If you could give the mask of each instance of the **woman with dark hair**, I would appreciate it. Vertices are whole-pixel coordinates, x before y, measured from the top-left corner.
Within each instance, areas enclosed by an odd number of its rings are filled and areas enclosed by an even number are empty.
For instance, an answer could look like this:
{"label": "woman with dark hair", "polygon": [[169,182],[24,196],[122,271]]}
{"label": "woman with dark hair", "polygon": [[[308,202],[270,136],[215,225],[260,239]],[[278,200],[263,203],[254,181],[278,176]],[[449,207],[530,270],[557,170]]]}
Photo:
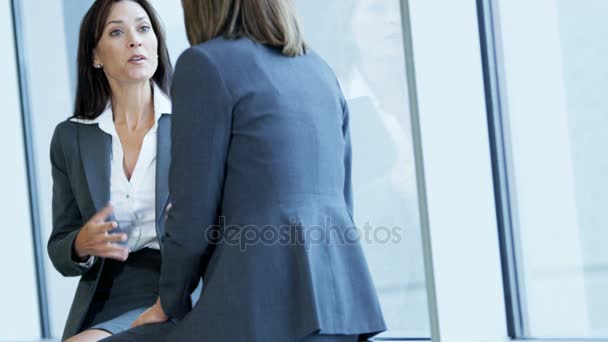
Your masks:
{"label": "woman with dark hair", "polygon": [[96,0],[83,18],[80,30],[78,54],[78,79],[74,113],[70,119],[57,125],[52,139],[50,152],[53,182],[53,230],[48,242],[48,253],[55,268],[64,276],[81,276],[61,340],[75,341],[96,341],[127,329],[144,309],[153,304],[157,297],[161,260],[160,248],[162,243],[159,238],[164,230],[163,214],[168,202],[168,169],[170,161],[170,102],[167,95],[172,75],[172,70],[161,24],[155,11],[146,0]]}
{"label": "woman with dark hair", "polygon": [[[135,321],[136,328],[111,337],[107,341],[327,342],[364,340],[386,329],[384,320],[354,226],[351,184],[351,161],[348,108],[333,72],[322,59],[305,45],[290,0],[182,0],[188,37],[192,47],[183,53],[178,61],[172,90],[173,114],[170,184],[172,207],[166,223],[158,301]],[[188,297],[202,276],[204,285],[200,299],[191,310]]]}

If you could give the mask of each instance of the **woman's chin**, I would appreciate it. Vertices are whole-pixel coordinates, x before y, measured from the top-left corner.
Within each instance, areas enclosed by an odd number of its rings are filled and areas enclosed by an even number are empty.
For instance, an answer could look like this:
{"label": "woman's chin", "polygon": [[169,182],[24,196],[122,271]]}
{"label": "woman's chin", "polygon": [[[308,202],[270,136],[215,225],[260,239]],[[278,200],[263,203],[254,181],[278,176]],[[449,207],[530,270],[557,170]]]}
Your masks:
{"label": "woman's chin", "polygon": [[128,75],[124,78],[124,79],[126,83],[142,83],[148,81],[152,78],[153,74],[147,73],[133,73]]}

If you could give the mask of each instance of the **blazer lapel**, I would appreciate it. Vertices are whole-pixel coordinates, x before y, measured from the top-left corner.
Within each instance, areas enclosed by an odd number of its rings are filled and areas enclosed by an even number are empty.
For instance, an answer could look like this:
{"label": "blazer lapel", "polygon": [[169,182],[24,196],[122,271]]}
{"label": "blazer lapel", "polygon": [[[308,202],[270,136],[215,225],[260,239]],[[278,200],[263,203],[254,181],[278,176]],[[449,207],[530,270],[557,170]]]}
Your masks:
{"label": "blazer lapel", "polygon": [[165,207],[168,203],[169,191],[168,183],[169,169],[171,158],[171,121],[167,114],[163,114],[159,120],[158,124],[157,139],[157,151],[156,174],[156,218],[158,224],[163,219]]}
{"label": "blazer lapel", "polygon": [[79,125],[79,139],[80,155],[91,197],[97,213],[107,205],[110,200],[110,187],[111,165],[110,163],[112,151],[112,139],[110,135],[105,133],[96,125]]}

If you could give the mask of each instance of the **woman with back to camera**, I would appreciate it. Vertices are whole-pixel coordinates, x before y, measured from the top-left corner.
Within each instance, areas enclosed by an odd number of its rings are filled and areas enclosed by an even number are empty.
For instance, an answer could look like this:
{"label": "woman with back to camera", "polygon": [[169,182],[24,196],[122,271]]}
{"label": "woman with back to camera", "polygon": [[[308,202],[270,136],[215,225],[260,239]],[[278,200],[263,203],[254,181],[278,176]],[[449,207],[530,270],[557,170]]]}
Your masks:
{"label": "woman with back to camera", "polygon": [[[172,160],[169,180],[172,206],[166,224],[158,302],[138,318],[134,329],[109,337],[106,341],[317,342],[353,342],[368,338],[386,329],[378,301],[359,242],[353,235],[349,118],[347,106],[335,76],[327,64],[303,43],[291,0],[183,0],[187,32],[192,47],[183,53],[177,63],[172,92]],[[190,310],[188,298],[202,276],[204,287],[198,303]]]}
{"label": "woman with back to camera", "polygon": [[73,116],[56,127],[51,144],[51,157],[53,184],[53,229],[48,244],[49,255],[56,269],[64,276],[81,276],[65,327],[62,340],[76,341],[96,341],[127,329],[139,315],[157,299],[161,259],[159,238],[164,230],[163,212],[168,200],[168,170],[170,158],[170,102],[167,95],[172,75],[172,70],[162,28],[156,12],[146,0],[96,0],[81,21],[78,54],[78,82]]}

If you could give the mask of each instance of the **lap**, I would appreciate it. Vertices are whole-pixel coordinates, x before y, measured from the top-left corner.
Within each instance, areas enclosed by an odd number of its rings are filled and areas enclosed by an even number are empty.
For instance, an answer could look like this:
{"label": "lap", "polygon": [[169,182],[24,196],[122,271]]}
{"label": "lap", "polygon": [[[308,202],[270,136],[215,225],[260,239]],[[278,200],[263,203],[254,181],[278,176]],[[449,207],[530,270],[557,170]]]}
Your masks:
{"label": "lap", "polygon": [[[148,324],[124,331],[118,334],[112,335],[100,341],[107,342],[132,342],[136,341],[155,342],[167,342],[167,337],[176,325],[175,321],[168,321],[168,322],[153,324]],[[359,335],[334,335],[312,334],[303,338],[298,342],[360,342]]]}
{"label": "lap", "polygon": [[158,342],[165,341],[165,337],[175,325],[172,321],[154,324],[148,324],[124,331],[118,334],[103,339],[104,342],[128,342],[135,341]]}
{"label": "lap", "polygon": [[158,285],[161,261],[159,251],[146,248],[140,251],[134,252],[125,263],[107,259],[82,325],[82,330],[93,329],[98,329],[107,331],[113,334],[119,333],[130,328],[130,326],[141,313],[154,304],[158,296]]}
{"label": "lap", "polygon": [[109,332],[101,330],[93,329],[89,329],[91,330],[86,330],[76,335],[71,337],[64,342],[81,342],[98,341],[106,337],[111,336]]}
{"label": "lap", "polygon": [[312,334],[305,337],[298,342],[359,342],[359,335],[332,335],[316,334]]}
{"label": "lap", "polygon": [[87,329],[97,329],[101,330],[106,331],[112,334],[117,334],[129,329],[131,325],[149,306],[145,306],[147,307],[142,307],[132,310],[126,312],[117,317],[94,325]]}

